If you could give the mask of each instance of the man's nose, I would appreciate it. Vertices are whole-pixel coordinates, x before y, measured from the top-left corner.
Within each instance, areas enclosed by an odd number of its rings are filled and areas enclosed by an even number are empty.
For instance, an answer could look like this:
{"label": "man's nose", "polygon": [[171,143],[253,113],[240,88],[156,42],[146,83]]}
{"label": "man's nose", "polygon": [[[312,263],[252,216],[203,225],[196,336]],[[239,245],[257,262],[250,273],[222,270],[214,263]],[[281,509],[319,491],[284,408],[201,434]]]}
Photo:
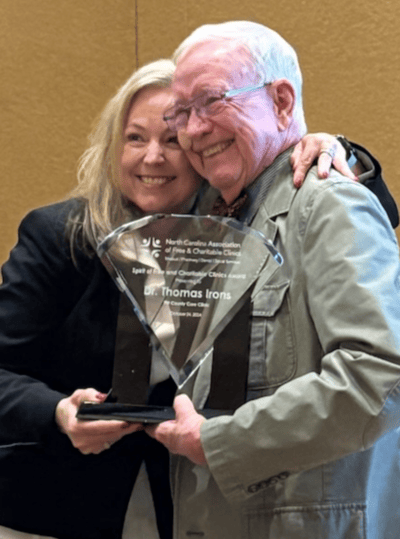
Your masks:
{"label": "man's nose", "polygon": [[149,143],[146,149],[144,160],[145,164],[162,164],[165,160],[164,150],[162,145],[154,141]]}
{"label": "man's nose", "polygon": [[212,125],[209,119],[205,116],[201,115],[192,107],[185,130],[187,136],[192,137],[196,137],[200,136],[205,133],[210,132],[212,128]]}

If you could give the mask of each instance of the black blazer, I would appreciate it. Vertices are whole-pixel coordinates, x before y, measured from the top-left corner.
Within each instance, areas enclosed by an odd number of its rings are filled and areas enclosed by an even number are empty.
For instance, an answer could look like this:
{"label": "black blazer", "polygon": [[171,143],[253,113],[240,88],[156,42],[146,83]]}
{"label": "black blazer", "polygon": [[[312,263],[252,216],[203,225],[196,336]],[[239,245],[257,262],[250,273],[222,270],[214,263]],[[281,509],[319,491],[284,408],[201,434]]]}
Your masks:
{"label": "black blazer", "polygon": [[152,440],[141,432],[130,435],[98,455],[83,455],[72,446],[67,436],[58,431],[54,419],[55,408],[59,400],[79,388],[93,387],[103,392],[110,390],[119,300],[119,292],[97,257],[89,258],[77,249],[78,269],[74,266],[64,231],[66,217],[77,201],[69,201],[33,211],[21,222],[18,241],[3,269],[3,284],[0,288],[0,524],[18,530],[65,539],[116,539],[121,537],[125,513],[138,468]]}
{"label": "black blazer", "polygon": [[356,155],[360,152],[366,154],[371,159],[374,169],[371,176],[366,179],[360,178],[363,184],[377,196],[388,215],[390,221],[393,228],[396,228],[399,224],[399,215],[397,206],[384,181],[382,175],[382,169],[380,164],[374,156],[367,150],[363,147],[351,141],[352,148],[356,151]]}

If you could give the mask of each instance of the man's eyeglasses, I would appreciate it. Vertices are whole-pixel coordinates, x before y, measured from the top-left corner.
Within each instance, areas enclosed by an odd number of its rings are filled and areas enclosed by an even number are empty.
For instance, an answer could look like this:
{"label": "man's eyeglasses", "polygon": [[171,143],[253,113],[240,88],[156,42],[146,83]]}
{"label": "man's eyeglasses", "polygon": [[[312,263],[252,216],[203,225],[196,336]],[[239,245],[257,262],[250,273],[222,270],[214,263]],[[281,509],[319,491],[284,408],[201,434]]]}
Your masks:
{"label": "man's eyeglasses", "polygon": [[163,118],[167,123],[169,128],[173,131],[178,131],[186,127],[193,108],[199,117],[213,116],[221,112],[226,104],[226,100],[248,92],[256,91],[272,83],[263,83],[255,86],[248,86],[243,88],[230,90],[223,93],[210,90],[200,95],[185,105],[177,104],[166,111]]}

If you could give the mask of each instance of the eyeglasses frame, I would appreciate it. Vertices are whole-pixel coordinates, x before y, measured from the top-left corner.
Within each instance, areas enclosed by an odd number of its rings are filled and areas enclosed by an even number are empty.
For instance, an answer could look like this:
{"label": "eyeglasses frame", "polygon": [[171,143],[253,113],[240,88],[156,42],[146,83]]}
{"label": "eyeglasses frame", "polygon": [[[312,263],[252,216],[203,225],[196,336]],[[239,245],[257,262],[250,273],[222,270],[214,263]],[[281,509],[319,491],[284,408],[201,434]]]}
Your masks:
{"label": "eyeglasses frame", "polygon": [[[218,97],[215,99],[223,100],[223,99],[235,97],[242,94],[258,90],[268,85],[272,84],[272,82],[265,82],[261,84],[248,86],[236,89],[232,89],[222,93],[218,99]],[[163,120],[167,123],[171,130],[178,131],[177,127],[172,128],[168,122],[177,118],[177,114],[174,114],[177,106],[173,106],[164,113]],[[192,100],[184,107],[182,107],[179,113],[184,112],[188,112],[187,120],[188,122],[190,115],[191,109],[195,108],[197,116],[199,112],[193,105],[201,96],[206,94],[207,92],[203,93]],[[186,127],[187,123],[186,124],[179,128]]]}

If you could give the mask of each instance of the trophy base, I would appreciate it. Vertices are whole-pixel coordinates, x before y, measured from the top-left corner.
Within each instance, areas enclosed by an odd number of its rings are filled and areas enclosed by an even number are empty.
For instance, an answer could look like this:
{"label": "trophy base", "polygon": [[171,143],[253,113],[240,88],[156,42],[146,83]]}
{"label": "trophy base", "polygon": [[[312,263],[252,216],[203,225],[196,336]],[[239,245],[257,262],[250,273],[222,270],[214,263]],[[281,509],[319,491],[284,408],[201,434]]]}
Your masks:
{"label": "trophy base", "polygon": [[[131,422],[137,422],[147,424],[152,424],[175,419],[175,413],[173,407],[164,406],[103,403],[83,402],[79,408],[76,417],[82,420],[119,420]],[[234,410],[227,410],[204,409],[197,412],[208,419],[222,415],[232,415]]]}

